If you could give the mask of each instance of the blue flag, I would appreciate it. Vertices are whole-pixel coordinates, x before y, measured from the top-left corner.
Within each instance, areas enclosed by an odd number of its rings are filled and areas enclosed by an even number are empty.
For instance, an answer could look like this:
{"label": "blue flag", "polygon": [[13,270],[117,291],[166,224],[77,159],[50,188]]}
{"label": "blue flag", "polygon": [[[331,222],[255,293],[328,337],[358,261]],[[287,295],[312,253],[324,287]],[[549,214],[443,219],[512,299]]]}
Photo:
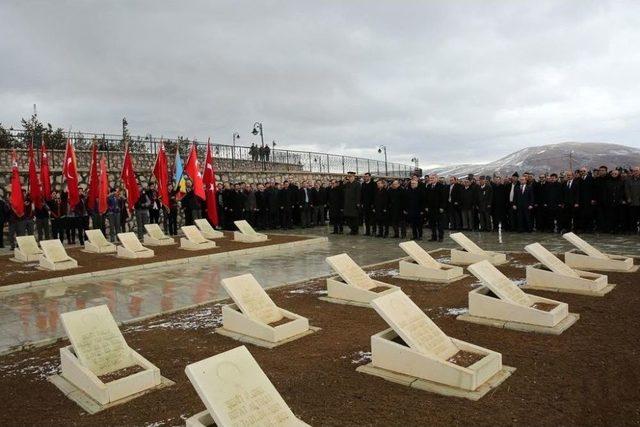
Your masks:
{"label": "blue flag", "polygon": [[176,149],[175,164],[175,169],[174,182],[176,186],[177,187],[183,174],[183,165],[178,149]]}

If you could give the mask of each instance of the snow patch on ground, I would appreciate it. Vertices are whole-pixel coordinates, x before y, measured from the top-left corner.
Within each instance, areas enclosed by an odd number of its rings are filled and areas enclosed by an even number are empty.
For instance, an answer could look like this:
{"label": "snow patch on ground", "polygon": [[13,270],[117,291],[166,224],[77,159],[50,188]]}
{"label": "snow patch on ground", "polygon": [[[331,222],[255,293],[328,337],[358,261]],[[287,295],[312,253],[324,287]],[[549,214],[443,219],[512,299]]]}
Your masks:
{"label": "snow patch on ground", "polygon": [[510,279],[516,286],[520,287],[525,285],[526,283],[526,278],[519,278],[517,279]]}
{"label": "snow patch on ground", "polygon": [[26,375],[35,376],[41,379],[45,379],[49,376],[59,373],[60,369],[59,357],[55,356],[35,364],[36,357],[33,357],[18,361],[12,364],[4,365],[0,365],[0,374],[7,376]]}
{"label": "snow patch on ground", "polygon": [[439,263],[443,263],[447,264],[451,262],[451,258],[448,256],[442,256],[434,259]]}
{"label": "snow patch on ground", "polygon": [[459,307],[461,308],[444,308],[443,311],[443,315],[448,316],[456,316],[468,313],[468,308],[464,307]]}
{"label": "snow patch on ground", "polygon": [[290,294],[304,294],[321,295],[325,295],[327,294],[327,290],[318,289],[306,288],[300,288],[289,291]]}
{"label": "snow patch on ground", "polygon": [[352,358],[351,363],[354,364],[365,364],[371,362],[371,358],[372,356],[371,352],[359,351],[351,356]]}
{"label": "snow patch on ground", "polygon": [[126,333],[136,331],[147,331],[155,329],[174,329],[183,330],[212,329],[222,326],[222,317],[221,310],[222,304],[215,304],[214,306],[204,307],[196,310],[178,314],[173,316],[169,319],[162,319],[152,320],[141,325],[128,326],[125,330]]}
{"label": "snow patch on ground", "polygon": [[394,277],[399,275],[399,269],[395,268],[396,269],[384,268],[380,269],[372,270],[368,272],[369,276],[373,278],[377,277],[381,277],[388,276]]}

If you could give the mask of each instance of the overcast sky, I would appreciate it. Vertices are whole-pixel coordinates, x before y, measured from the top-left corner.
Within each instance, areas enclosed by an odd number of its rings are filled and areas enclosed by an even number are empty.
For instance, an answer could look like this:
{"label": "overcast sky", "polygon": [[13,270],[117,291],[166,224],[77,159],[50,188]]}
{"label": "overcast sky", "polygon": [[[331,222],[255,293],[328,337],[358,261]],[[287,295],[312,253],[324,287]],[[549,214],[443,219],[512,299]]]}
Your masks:
{"label": "overcast sky", "polygon": [[640,148],[640,1],[537,0],[471,1],[170,1],[0,1],[0,121],[4,126],[18,125],[21,117],[29,117],[35,102],[42,121],[77,130],[119,133],[122,116],[126,116],[133,134],[173,137],[181,135],[231,144],[232,132],[238,131],[244,144],[259,141],[249,133],[255,120],[264,122],[265,140],[286,147],[379,158],[377,145],[386,144],[391,159],[408,164],[417,155],[422,165],[491,161],[523,147],[568,141],[616,142]]}

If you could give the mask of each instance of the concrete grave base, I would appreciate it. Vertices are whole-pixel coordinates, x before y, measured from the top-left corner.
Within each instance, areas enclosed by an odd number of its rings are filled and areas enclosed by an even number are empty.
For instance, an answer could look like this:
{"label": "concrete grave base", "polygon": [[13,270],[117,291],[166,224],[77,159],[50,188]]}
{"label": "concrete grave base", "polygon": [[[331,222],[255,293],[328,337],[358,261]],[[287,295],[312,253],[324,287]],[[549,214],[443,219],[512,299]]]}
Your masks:
{"label": "concrete grave base", "polygon": [[530,285],[525,285],[520,288],[526,290],[536,290],[553,292],[566,293],[581,295],[594,296],[601,297],[605,295],[615,288],[616,284],[609,284],[603,288],[599,290],[579,289],[571,289],[548,287],[544,286]]}
{"label": "concrete grave base", "polygon": [[414,281],[419,281],[427,283],[432,283],[441,284],[445,285],[453,283],[463,279],[470,276],[467,274],[463,274],[459,276],[447,279],[435,278],[428,278],[411,276],[399,274],[396,278],[405,280]]}
{"label": "concrete grave base", "polygon": [[564,319],[554,326],[542,326],[510,321],[506,321],[497,319],[493,319],[465,314],[457,316],[457,320],[483,325],[512,330],[524,332],[529,332],[555,335],[559,335],[573,325],[580,317],[580,315],[576,313],[569,313]]}
{"label": "concrete grave base", "polygon": [[503,365],[502,369],[476,389],[472,391],[426,380],[377,367],[375,367],[371,363],[357,367],[356,371],[379,377],[392,382],[441,395],[455,397],[463,398],[475,401],[480,399],[493,389],[497,387],[513,374],[516,368]]}
{"label": "concrete grave base", "polygon": [[566,264],[573,268],[588,271],[622,272],[627,273],[637,272],[640,268],[640,265],[633,265],[633,259],[634,258],[614,255],[607,255],[608,259],[602,259],[588,256],[581,253],[576,249],[572,249],[564,254]]}
{"label": "concrete grave base", "polygon": [[309,329],[299,334],[277,342],[268,341],[242,334],[228,330],[223,327],[216,328],[214,332],[241,342],[252,344],[257,346],[271,349],[293,341],[321,330],[319,327],[309,326]]}
{"label": "concrete grave base", "polygon": [[185,427],[207,427],[212,426],[216,423],[213,418],[208,411],[209,410],[205,410],[192,416],[186,419],[185,423]]}
{"label": "concrete grave base", "polygon": [[371,308],[370,304],[368,303],[348,300],[323,296],[318,298],[318,299],[323,301],[337,304],[348,305],[359,307],[362,307]]}
{"label": "concrete grave base", "polygon": [[92,398],[87,394],[60,375],[52,375],[46,379],[53,384],[67,397],[73,401],[89,414],[94,414],[129,401],[153,391],[165,388],[176,384],[172,381],[162,376],[160,384],[152,388],[147,389],[140,392],[106,404],[102,404]]}

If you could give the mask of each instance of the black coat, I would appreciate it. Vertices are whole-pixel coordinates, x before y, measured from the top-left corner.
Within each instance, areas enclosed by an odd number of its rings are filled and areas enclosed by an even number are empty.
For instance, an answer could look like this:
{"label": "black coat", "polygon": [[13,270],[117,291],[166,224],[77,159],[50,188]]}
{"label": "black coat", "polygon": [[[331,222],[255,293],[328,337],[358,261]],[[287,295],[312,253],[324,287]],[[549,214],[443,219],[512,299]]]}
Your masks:
{"label": "black coat", "polygon": [[342,185],[338,185],[338,186],[334,188],[330,188],[328,191],[328,202],[330,219],[338,218],[342,216],[342,212],[344,200],[344,197]]}
{"label": "black coat", "polygon": [[367,183],[363,182],[361,185],[361,204],[363,208],[367,211],[373,208],[374,201],[375,195],[377,188],[376,184],[372,180]]}
{"label": "black coat", "polygon": [[388,189],[389,203],[389,209],[390,217],[392,221],[396,221],[400,220],[406,209],[406,190],[401,187],[395,189]]}
{"label": "black coat", "polygon": [[534,204],[534,199],[533,190],[531,185],[526,185],[523,192],[520,186],[517,191],[514,192],[514,203],[518,210],[523,209],[527,209]]}
{"label": "black coat", "polygon": [[424,191],[420,188],[410,188],[406,190],[406,209],[408,217],[414,219],[418,217],[424,213],[425,205]]}
{"label": "black coat", "polygon": [[476,191],[473,186],[465,187],[463,186],[461,193],[461,208],[465,210],[469,210],[473,208],[476,202],[477,197],[476,195]]}
{"label": "black coat", "polygon": [[343,202],[343,213],[345,217],[351,218],[359,216],[359,210],[358,206],[361,202],[361,187],[360,183],[356,182],[347,182],[343,184],[344,197]]}
{"label": "black coat", "polygon": [[544,191],[542,195],[542,204],[549,208],[556,208],[560,207],[563,203],[563,188],[561,183],[557,182],[547,182],[544,186]]}
{"label": "black coat", "polygon": [[569,181],[562,184],[563,188],[563,202],[566,207],[573,207],[576,203],[580,204],[580,190],[581,190],[580,186],[581,180],[573,180],[570,188],[569,185]]}
{"label": "black coat", "polygon": [[490,211],[493,200],[493,187],[489,184],[485,184],[484,187],[477,185],[477,205],[479,210],[485,212]]}
{"label": "black coat", "polygon": [[373,207],[375,210],[375,217],[377,221],[386,220],[389,216],[389,206],[390,200],[388,192],[385,188],[380,189],[376,188],[376,191],[374,195],[374,200]]}

